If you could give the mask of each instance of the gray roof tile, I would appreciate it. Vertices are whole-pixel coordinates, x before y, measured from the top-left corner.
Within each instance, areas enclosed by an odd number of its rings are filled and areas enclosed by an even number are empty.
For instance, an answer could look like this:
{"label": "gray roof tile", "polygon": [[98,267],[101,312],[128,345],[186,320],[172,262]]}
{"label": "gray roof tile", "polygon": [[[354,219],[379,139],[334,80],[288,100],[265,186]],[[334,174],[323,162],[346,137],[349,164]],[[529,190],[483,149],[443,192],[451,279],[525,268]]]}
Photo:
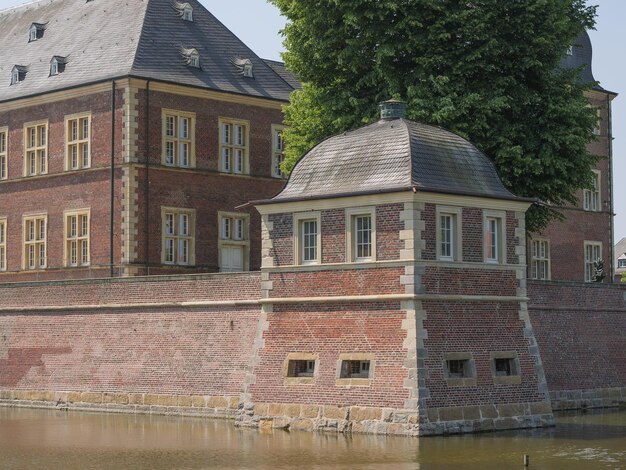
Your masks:
{"label": "gray roof tile", "polygon": [[284,190],[269,202],[335,197],[340,196],[415,189],[419,191],[445,193],[504,199],[520,199],[507,190],[502,183],[492,162],[472,144],[455,134],[440,128],[401,119],[379,121],[373,124],[329,138],[308,152],[295,166]]}
{"label": "gray roof tile", "polygon": [[[187,0],[194,7],[194,22],[186,22],[179,17],[174,0],[97,0],[89,2],[82,0],[43,0],[0,11],[0,102],[129,75],[183,84],[222,91],[286,101],[293,90],[277,73],[247,47],[196,0]],[[200,52],[202,68],[198,70],[186,66],[180,51],[182,47],[195,48]],[[55,55],[69,58],[64,73],[49,77],[49,62]],[[244,78],[232,61],[237,58],[251,59],[254,67],[254,78]],[[25,65],[29,68],[25,80],[17,85],[10,85],[10,72],[14,65]],[[28,31],[33,23],[47,23],[43,38],[29,43]]]}

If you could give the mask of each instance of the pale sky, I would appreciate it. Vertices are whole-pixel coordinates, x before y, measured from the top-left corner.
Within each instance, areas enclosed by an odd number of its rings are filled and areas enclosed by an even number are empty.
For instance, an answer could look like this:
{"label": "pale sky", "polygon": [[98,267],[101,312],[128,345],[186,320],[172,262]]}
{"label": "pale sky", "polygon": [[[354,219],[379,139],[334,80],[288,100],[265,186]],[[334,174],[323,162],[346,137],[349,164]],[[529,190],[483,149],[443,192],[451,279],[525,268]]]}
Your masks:
{"label": "pale sky", "polygon": [[[616,216],[615,221],[615,243],[626,236],[626,185],[622,179],[626,174],[626,105],[624,101],[626,94],[626,61],[624,57],[623,48],[626,43],[626,2],[622,0],[596,0],[592,3],[599,5],[596,30],[590,32],[593,49],[593,69],[594,75],[604,88],[621,94],[613,101],[614,169],[614,199]],[[205,6],[246,44],[263,58],[280,60],[280,52],[284,51],[279,33],[285,22],[274,6],[262,0],[200,0]],[[0,10],[23,2],[23,0],[0,0]]]}

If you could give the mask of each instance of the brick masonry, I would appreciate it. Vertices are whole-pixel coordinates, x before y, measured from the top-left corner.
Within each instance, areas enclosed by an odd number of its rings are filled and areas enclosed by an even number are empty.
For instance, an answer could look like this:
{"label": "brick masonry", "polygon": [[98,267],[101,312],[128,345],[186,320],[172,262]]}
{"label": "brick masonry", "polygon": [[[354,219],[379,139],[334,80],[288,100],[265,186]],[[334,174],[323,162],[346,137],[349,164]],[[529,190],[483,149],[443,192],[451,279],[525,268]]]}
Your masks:
{"label": "brick masonry", "polygon": [[555,409],[575,409],[623,405],[626,401],[626,286],[601,284],[529,281],[530,306],[529,311],[543,357],[552,402]]}

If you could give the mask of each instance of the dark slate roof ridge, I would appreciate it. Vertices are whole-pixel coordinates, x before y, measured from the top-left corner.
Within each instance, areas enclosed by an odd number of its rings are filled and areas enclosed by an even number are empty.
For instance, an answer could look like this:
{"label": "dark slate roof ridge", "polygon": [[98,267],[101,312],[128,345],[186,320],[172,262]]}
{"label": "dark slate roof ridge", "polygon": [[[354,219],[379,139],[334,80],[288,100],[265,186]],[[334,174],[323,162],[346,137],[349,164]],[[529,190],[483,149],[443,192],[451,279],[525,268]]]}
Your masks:
{"label": "dark slate roof ridge", "polygon": [[284,62],[268,59],[262,59],[265,63],[269,65],[275,72],[279,76],[294,90],[302,90],[302,84],[295,74],[289,70],[286,66]]}

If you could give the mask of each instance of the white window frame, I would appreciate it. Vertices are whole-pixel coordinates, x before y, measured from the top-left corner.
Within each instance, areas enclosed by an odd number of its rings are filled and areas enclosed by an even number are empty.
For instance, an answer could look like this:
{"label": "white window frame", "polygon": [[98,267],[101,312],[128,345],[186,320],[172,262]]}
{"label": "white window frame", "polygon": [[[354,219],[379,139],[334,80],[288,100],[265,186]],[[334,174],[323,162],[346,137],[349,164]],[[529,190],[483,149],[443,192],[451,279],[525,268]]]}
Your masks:
{"label": "white window frame", "polygon": [[[531,279],[542,280],[551,280],[551,248],[549,239],[541,238],[533,238],[531,241],[530,251],[531,255],[531,271],[530,275]],[[540,266],[545,264],[545,277],[540,277]]]}
{"label": "white window frame", "polygon": [[195,68],[200,68],[200,56],[199,52],[195,49],[194,49],[189,52],[189,66]]}
{"label": "white window frame", "polygon": [[[230,118],[220,117],[218,121],[219,125],[219,163],[218,167],[220,172],[234,174],[250,174],[249,159],[250,143],[249,139],[250,127],[249,121]],[[237,135],[236,129],[241,129],[241,134]],[[242,159],[238,160],[237,155]]]}
{"label": "white window frame", "polygon": [[[91,227],[90,208],[79,210],[70,210],[64,211],[64,267],[85,267],[90,265],[90,239]],[[75,226],[71,223],[73,218],[76,222]],[[73,254],[73,247],[75,251]]]}
{"label": "white window frame", "polygon": [[192,6],[188,4],[184,4],[183,9],[182,15],[182,19],[185,21],[193,22],[193,10]]}
{"label": "white window frame", "polygon": [[[48,120],[43,120],[39,121],[29,122],[24,124],[24,159],[23,174],[25,177],[42,175],[48,174],[48,129]],[[31,129],[35,129],[35,141],[33,146],[29,137]],[[34,169],[32,164],[33,160],[29,157],[34,157]],[[45,136],[45,142],[42,143],[42,136]]]}
{"label": "white window frame", "polygon": [[[69,115],[65,116],[65,171],[70,171],[91,168],[91,112]],[[74,163],[74,150],[76,159]],[[76,132],[74,135],[74,128]]]}
{"label": "white window frame", "polygon": [[[161,258],[162,264],[170,266],[195,266],[196,211],[195,209],[168,207],[161,206],[161,233],[162,237]],[[187,261],[180,261],[180,253],[181,242],[187,242]],[[187,216],[187,234],[181,234],[180,230],[181,216]],[[172,216],[174,222],[173,227],[173,232],[167,230],[168,216]],[[168,259],[168,241],[172,241],[172,259]]]}
{"label": "white window frame", "polygon": [[[346,244],[347,260],[350,262],[372,262],[376,261],[376,206],[369,206],[367,207],[359,207],[346,209]],[[370,233],[371,253],[370,257],[357,257],[357,238],[356,219],[363,216],[369,216],[371,221]]]}
{"label": "white window frame", "polygon": [[37,40],[38,38],[38,29],[35,25],[31,25],[31,26],[29,30],[29,42],[32,42]]}
{"label": "white window frame", "polygon": [[626,259],[618,259],[618,269],[621,269],[626,268]]}
{"label": "white window frame", "polygon": [[[507,247],[506,242],[506,211],[490,210],[483,210],[483,258],[485,263],[496,264],[506,264]],[[490,250],[488,233],[491,221],[495,221],[496,225],[496,257],[491,256]]]}
{"label": "white window frame", "polygon": [[[294,264],[299,265],[310,265],[321,264],[322,256],[322,252],[321,217],[321,211],[308,211],[306,212],[294,213],[293,218],[293,230]],[[315,221],[317,225],[316,244],[316,258],[313,260],[304,260],[304,244],[305,240],[303,235],[303,230],[305,222]]]}
{"label": "white window frame", "polygon": [[0,180],[4,180],[8,179],[8,160],[9,136],[8,127],[0,127]]}
{"label": "white window frame", "polygon": [[282,136],[285,126],[275,124],[271,126],[271,144],[272,148],[271,163],[271,173],[274,178],[286,179],[288,175],[282,172],[280,166],[284,160],[284,150],[285,152],[284,139]]}
{"label": "white window frame", "polygon": [[[243,251],[243,271],[250,271],[250,214],[243,212],[228,212],[220,211],[218,214],[218,262],[220,271],[223,269],[222,248],[230,246],[235,246],[242,247]],[[226,234],[225,229],[226,224],[230,226],[230,232]],[[238,222],[242,224],[241,230],[237,228]]]}
{"label": "white window frame", "polygon": [[[603,259],[603,245],[601,241],[592,241],[584,240],[584,282],[593,282],[593,275],[595,271],[594,266],[594,262],[598,259]],[[598,251],[599,256],[589,260],[588,255],[589,250]]]}
{"label": "white window frame", "polygon": [[[39,213],[35,214],[25,214],[22,219],[23,235],[23,247],[22,266],[24,270],[38,270],[47,268],[47,246],[48,218],[47,213]],[[43,223],[43,227],[39,224]]]}
{"label": "white window frame", "polygon": [[7,218],[3,216],[0,220],[0,271],[5,272],[7,269],[8,260],[7,262],[7,248],[6,250],[7,242]]}
{"label": "white window frame", "polygon": [[583,189],[583,209],[586,211],[597,212],[601,212],[601,172],[598,170],[591,170],[594,174],[594,189]]}
{"label": "white window frame", "polygon": [[[437,206],[436,211],[436,255],[438,260],[450,262],[451,261],[462,261],[462,208],[449,206]],[[451,217],[451,246],[451,252],[449,256],[444,255],[442,252],[443,239],[442,226],[442,217]]]}
{"label": "white window frame", "polygon": [[18,69],[16,68],[15,67],[12,71],[11,76],[11,85],[14,85],[20,82],[20,74]]}
{"label": "white window frame", "polygon": [[[196,164],[195,145],[195,135],[196,113],[163,108],[161,113],[162,121],[162,155],[161,162],[163,166],[182,168],[195,168]],[[186,146],[188,154],[186,164],[181,157],[183,147]],[[182,123],[186,121],[187,121],[188,131],[186,135],[181,134]],[[170,162],[168,151],[169,145],[167,144],[171,144],[173,151]],[[173,120],[173,127],[170,132],[169,120]]]}

